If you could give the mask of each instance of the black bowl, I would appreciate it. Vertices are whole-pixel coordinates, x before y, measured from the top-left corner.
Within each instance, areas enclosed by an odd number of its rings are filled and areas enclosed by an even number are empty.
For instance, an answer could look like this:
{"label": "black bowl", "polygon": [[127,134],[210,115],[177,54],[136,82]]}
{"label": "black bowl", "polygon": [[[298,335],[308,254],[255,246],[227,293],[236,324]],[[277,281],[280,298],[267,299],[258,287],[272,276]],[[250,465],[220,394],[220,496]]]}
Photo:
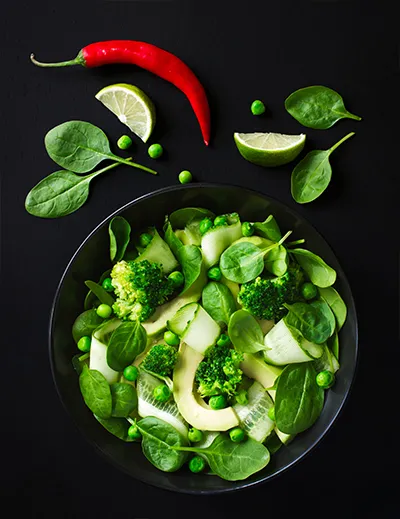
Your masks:
{"label": "black bowl", "polygon": [[[129,203],[104,220],[85,240],[71,259],[61,279],[55,298],[50,321],[50,356],[53,375],[60,398],[80,430],[89,441],[106,459],[131,476],[152,485],[174,491],[197,494],[218,493],[237,490],[267,481],[284,471],[309,453],[325,435],[335,421],[347,398],[354,378],[357,361],[357,322],[354,302],[349,285],[335,255],[324,239],[308,222],[281,203],[271,198],[253,191],[230,185],[201,184],[165,188],[141,197]],[[79,389],[78,378],[70,360],[77,351],[71,336],[71,326],[77,315],[81,312],[86,291],[84,281],[88,279],[97,280],[103,271],[110,267],[108,225],[109,220],[116,215],[123,215],[137,230],[151,223],[161,228],[166,214],[184,206],[200,206],[208,208],[217,214],[238,211],[243,220],[256,221],[264,220],[270,212],[276,217],[283,232],[294,230],[291,239],[305,238],[307,248],[319,255],[337,271],[338,277],[335,285],[348,306],[348,317],[340,333],[340,359],[341,365],[334,387],[327,392],[325,405],[322,414],[312,428],[297,436],[294,441],[273,455],[268,466],[245,481],[229,482],[215,477],[190,473],[186,468],[174,473],[164,473],[152,466],[143,455],[139,444],[125,443],[108,433],[95,419],[84,403]]]}

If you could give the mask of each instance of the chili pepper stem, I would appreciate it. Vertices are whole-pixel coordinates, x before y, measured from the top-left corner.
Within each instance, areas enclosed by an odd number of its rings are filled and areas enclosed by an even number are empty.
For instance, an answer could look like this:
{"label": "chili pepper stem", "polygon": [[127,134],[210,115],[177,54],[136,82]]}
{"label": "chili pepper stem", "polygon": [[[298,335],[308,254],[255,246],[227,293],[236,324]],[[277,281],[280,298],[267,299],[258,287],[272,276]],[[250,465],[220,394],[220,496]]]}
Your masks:
{"label": "chili pepper stem", "polygon": [[46,63],[40,62],[35,59],[35,55],[32,53],[30,57],[31,62],[37,66],[45,68],[51,68],[71,66],[76,65],[80,65],[85,66],[85,60],[81,51],[80,51],[77,56],[73,60],[69,60],[60,62],[50,63]]}

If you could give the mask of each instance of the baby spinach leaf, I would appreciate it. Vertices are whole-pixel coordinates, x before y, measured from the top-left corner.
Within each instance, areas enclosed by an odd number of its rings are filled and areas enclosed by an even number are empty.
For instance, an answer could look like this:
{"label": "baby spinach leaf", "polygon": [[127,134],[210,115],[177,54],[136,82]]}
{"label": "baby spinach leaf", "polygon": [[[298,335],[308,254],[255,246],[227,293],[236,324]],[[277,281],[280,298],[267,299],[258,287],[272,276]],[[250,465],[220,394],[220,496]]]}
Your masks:
{"label": "baby spinach leaf", "polygon": [[121,260],[124,256],[125,252],[130,240],[131,227],[127,220],[121,216],[116,216],[110,221],[108,229],[109,233],[110,241],[110,258],[112,262],[117,262]]}
{"label": "baby spinach leaf", "polygon": [[215,218],[215,214],[207,209],[202,208],[198,207],[184,207],[186,208],[179,209],[170,214],[169,219],[173,229],[183,229],[187,225],[196,220],[201,220],[207,217],[213,219]]}
{"label": "baby spinach leaf", "polygon": [[127,417],[131,414],[133,410],[137,408],[138,400],[136,389],[130,384],[119,382],[121,383],[115,383],[111,385],[112,405],[112,416],[115,417],[121,417],[119,418]]}
{"label": "baby spinach leaf", "polygon": [[147,417],[138,421],[137,425],[142,435],[142,449],[145,456],[157,469],[167,472],[173,472],[179,469],[184,464],[187,459],[187,454],[174,449],[173,447],[187,446],[187,440],[171,425],[155,417]]}
{"label": "baby spinach leaf", "polygon": [[336,319],[338,332],[342,328],[347,316],[347,309],[346,305],[343,300],[339,294],[332,286],[324,288],[320,288],[318,289],[321,296],[326,302],[330,307]]}
{"label": "baby spinach leaf", "polygon": [[25,201],[25,208],[31,215],[43,218],[59,218],[70,214],[79,209],[87,200],[89,193],[89,186],[92,179],[97,176],[119,165],[118,163],[114,163],[89,175],[83,176],[77,175],[70,171],[61,170],[53,173],[40,181],[28,194]]}
{"label": "baby spinach leaf", "polygon": [[107,349],[107,364],[113,369],[117,371],[122,371],[133,362],[137,355],[143,352],[146,346],[147,340],[147,335],[145,330],[139,321],[128,321],[123,323],[112,332]]}
{"label": "baby spinach leaf", "polygon": [[297,248],[290,251],[296,258],[298,262],[310,279],[312,283],[319,287],[324,288],[334,284],[336,280],[336,271],[324,262],[324,260],[315,254],[307,250],[299,248]]}
{"label": "baby spinach leaf", "polygon": [[242,353],[255,353],[261,350],[265,349],[264,338],[261,327],[255,318],[250,313],[245,310],[237,310],[231,317],[229,321],[228,334],[236,350]]}
{"label": "baby spinach leaf", "polygon": [[134,440],[128,436],[128,432],[130,424],[126,419],[120,418],[114,418],[114,417],[106,419],[98,417],[99,416],[94,415],[97,421],[109,432],[118,438],[126,442],[133,442]]}
{"label": "baby spinach leaf", "polygon": [[270,454],[268,450],[265,446],[258,442],[249,438],[242,442],[238,443],[233,442],[227,435],[219,434],[213,441],[211,445],[205,448],[187,447],[173,447],[178,450],[198,453],[205,457],[212,471],[224,480],[233,481],[243,480],[267,466],[270,460]]}
{"label": "baby spinach leaf", "polygon": [[336,329],[334,333],[329,339],[328,338],[327,345],[338,362],[339,360],[339,341],[338,332]]}
{"label": "baby spinach leaf", "polygon": [[204,288],[202,294],[202,306],[216,322],[228,325],[230,317],[236,310],[236,302],[231,292],[227,286],[218,282],[209,282]]}
{"label": "baby spinach leaf", "polygon": [[343,138],[328,150],[314,150],[308,153],[295,167],[292,172],[291,181],[291,190],[293,198],[296,202],[302,204],[311,202],[320,196],[328,186],[330,182],[332,174],[331,164],[330,166],[329,158],[332,152],[355,133],[351,132]]}
{"label": "baby spinach leaf", "polygon": [[[94,307],[95,303],[98,299],[94,293],[90,290],[89,290],[85,298],[84,305],[84,310],[88,310]],[[101,275],[99,280],[97,284],[101,285],[104,280],[105,279],[110,276],[111,269],[108,269]]]}
{"label": "baby spinach leaf", "polygon": [[147,171],[153,174],[157,174],[155,171],[118,156],[111,152],[108,139],[104,132],[99,128],[90,123],[83,121],[68,121],[57,126],[49,131],[45,137],[45,147],[50,157],[59,165],[75,173],[85,173],[90,171],[102,161],[108,159]]}
{"label": "baby spinach leaf", "polygon": [[288,253],[286,249],[282,244],[269,252],[265,255],[264,260],[265,269],[276,276],[281,276],[285,274],[287,270],[289,261]]}
{"label": "baby spinach leaf", "polygon": [[301,302],[282,305],[290,311],[284,318],[286,324],[298,330],[306,340],[318,344],[322,344],[333,334],[335,327],[335,319],[328,305],[323,301],[317,301],[310,303],[305,303]]}
{"label": "baby spinach leaf", "polygon": [[272,430],[272,431],[267,438],[265,442],[265,445],[270,453],[272,455],[280,449],[283,445],[283,444],[274,430]]}
{"label": "baby spinach leaf", "polygon": [[166,216],[166,220],[164,226],[164,234],[165,232],[164,238],[166,242],[170,248],[176,258],[178,259],[179,249],[180,249],[184,246],[180,239],[178,238],[173,230],[172,226],[167,217]]}
{"label": "baby spinach leaf", "polygon": [[276,424],[279,430],[287,434],[297,434],[304,431],[313,425],[321,413],[324,402],[324,390],[317,385],[316,380],[316,370],[309,361],[304,363],[292,364],[285,367],[280,376],[277,386],[275,398],[275,412]]}
{"label": "baby spinach leaf", "polygon": [[79,375],[82,373],[84,365],[88,364],[90,354],[89,353],[85,353],[85,354],[80,353],[75,355],[74,355],[72,359],[72,362],[74,369],[77,373]]}
{"label": "baby spinach leaf", "polygon": [[273,215],[269,215],[264,222],[254,222],[254,229],[256,234],[272,241],[277,242],[282,238],[282,235],[277,222]]}
{"label": "baby spinach leaf", "polygon": [[345,108],[343,99],[336,91],[324,86],[310,86],[298,90],[292,93],[285,101],[285,108],[294,118],[304,126],[315,129],[326,129],[332,127],[339,119],[348,118],[359,121],[362,118],[351,113]]}
{"label": "baby spinach leaf", "polygon": [[99,371],[90,369],[85,365],[79,379],[80,389],[86,405],[93,413],[101,418],[110,418],[112,411],[112,399],[110,387],[106,379]]}
{"label": "baby spinach leaf", "polygon": [[182,268],[183,273],[185,280],[184,287],[181,294],[185,293],[194,283],[199,277],[201,273],[202,269],[202,255],[201,251],[198,246],[192,245],[187,245],[180,247],[177,253],[177,258]]}
{"label": "baby spinach leaf", "polygon": [[91,291],[100,301],[102,303],[111,306],[114,304],[115,300],[112,295],[108,292],[100,285],[90,280],[86,280],[85,284]]}
{"label": "baby spinach leaf", "polygon": [[77,343],[81,337],[86,336],[91,336],[92,332],[99,326],[104,322],[104,319],[98,316],[95,309],[91,309],[85,311],[78,316],[74,322],[72,328],[72,335],[75,342]]}

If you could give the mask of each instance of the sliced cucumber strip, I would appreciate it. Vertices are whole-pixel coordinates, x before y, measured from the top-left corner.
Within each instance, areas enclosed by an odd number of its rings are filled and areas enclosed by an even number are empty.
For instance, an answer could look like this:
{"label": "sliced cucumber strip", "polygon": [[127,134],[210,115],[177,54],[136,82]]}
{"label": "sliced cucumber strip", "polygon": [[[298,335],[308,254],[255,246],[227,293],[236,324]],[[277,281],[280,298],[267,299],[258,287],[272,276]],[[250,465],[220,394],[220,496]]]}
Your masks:
{"label": "sliced cucumber strip", "polygon": [[199,305],[196,303],[189,303],[179,309],[175,315],[168,321],[167,325],[170,331],[180,336],[182,336],[192,320],[193,320],[196,314]]}
{"label": "sliced cucumber strip", "polygon": [[294,434],[290,434],[284,433],[281,431],[275,426],[274,430],[277,435],[282,443],[286,445],[296,436]]}
{"label": "sliced cucumber strip", "polygon": [[221,330],[219,326],[203,308],[197,303],[197,309],[193,318],[188,325],[181,337],[183,341],[195,350],[204,355],[208,349],[215,344],[221,334]]}
{"label": "sliced cucumber strip", "polygon": [[237,216],[235,218],[235,222],[225,226],[216,227],[210,230],[205,234],[203,236],[201,242],[201,246],[205,264],[208,268],[218,263],[221,255],[231,244],[242,236],[241,223]]}
{"label": "sliced cucumber strip", "polygon": [[167,274],[171,272],[178,267],[178,263],[170,248],[167,244],[161,237],[155,227],[152,231],[153,235],[153,238],[149,244],[145,249],[134,261],[139,261],[148,260],[148,261],[161,264],[163,269],[164,273]]}
{"label": "sliced cucumber strip", "polygon": [[268,416],[268,411],[273,405],[273,401],[262,385],[256,380],[249,389],[248,392],[248,405],[243,405],[237,404],[233,406],[234,411],[237,413],[243,429],[249,437],[259,442],[263,442],[268,436],[274,428],[275,424]]}

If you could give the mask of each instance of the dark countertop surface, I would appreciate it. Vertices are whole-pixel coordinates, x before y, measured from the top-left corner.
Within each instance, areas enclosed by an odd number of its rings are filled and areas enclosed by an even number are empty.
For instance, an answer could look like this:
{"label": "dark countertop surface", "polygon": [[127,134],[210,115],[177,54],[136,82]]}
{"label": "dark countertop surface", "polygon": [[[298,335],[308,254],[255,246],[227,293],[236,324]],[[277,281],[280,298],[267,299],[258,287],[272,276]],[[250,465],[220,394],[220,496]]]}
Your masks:
{"label": "dark countertop surface", "polygon": [[[2,94],[1,239],[2,347],[6,362],[2,369],[3,447],[0,493],[16,510],[22,507],[27,517],[42,517],[46,511],[61,517],[126,517],[151,519],[161,517],[246,517],[260,513],[288,517],[296,513],[327,517],[393,517],[399,513],[394,478],[399,409],[395,396],[394,352],[398,347],[398,229],[398,197],[395,185],[398,174],[398,125],[399,61],[396,19],[383,2],[329,1],[227,3],[111,0],[89,4],[7,2],[2,12]],[[50,309],[59,279],[71,256],[90,231],[114,210],[144,193],[177,183],[177,174],[183,169],[191,169],[196,181],[231,183],[257,189],[280,200],[310,220],[332,246],[352,287],[359,319],[360,358],[357,376],[348,402],[334,427],[310,456],[270,483],[236,494],[204,497],[173,494],[142,484],[117,471],[95,452],[73,425],[58,398],[49,367],[47,337]],[[137,161],[159,170],[158,178],[123,166],[95,180],[88,203],[74,214],[60,220],[41,220],[24,211],[25,194],[44,176],[57,169],[43,147],[43,135],[54,126],[69,119],[87,120],[103,128],[114,143],[126,128],[93,97],[102,86],[119,82],[133,83],[146,91],[156,104],[158,120],[151,142],[162,142],[167,154],[156,163],[147,157],[147,146],[135,139],[133,152]],[[88,71],[78,67],[56,70],[35,68],[28,59],[32,51],[43,61],[70,59],[87,43],[113,38],[149,41],[178,55],[195,71],[207,90],[212,112],[212,144],[205,147],[194,115],[185,96],[172,85],[137,67],[113,66]],[[276,131],[284,133],[307,133],[306,150],[328,148],[351,130],[357,134],[332,155],[333,178],[328,190],[316,201],[301,207],[290,198],[291,165],[266,170],[246,162],[239,156],[232,137],[234,131]],[[362,121],[343,120],[325,132],[301,127],[284,109],[284,100],[294,89],[318,83],[340,91],[349,110],[363,117]],[[263,99],[268,109],[263,117],[253,117],[248,107],[257,97]]]}

